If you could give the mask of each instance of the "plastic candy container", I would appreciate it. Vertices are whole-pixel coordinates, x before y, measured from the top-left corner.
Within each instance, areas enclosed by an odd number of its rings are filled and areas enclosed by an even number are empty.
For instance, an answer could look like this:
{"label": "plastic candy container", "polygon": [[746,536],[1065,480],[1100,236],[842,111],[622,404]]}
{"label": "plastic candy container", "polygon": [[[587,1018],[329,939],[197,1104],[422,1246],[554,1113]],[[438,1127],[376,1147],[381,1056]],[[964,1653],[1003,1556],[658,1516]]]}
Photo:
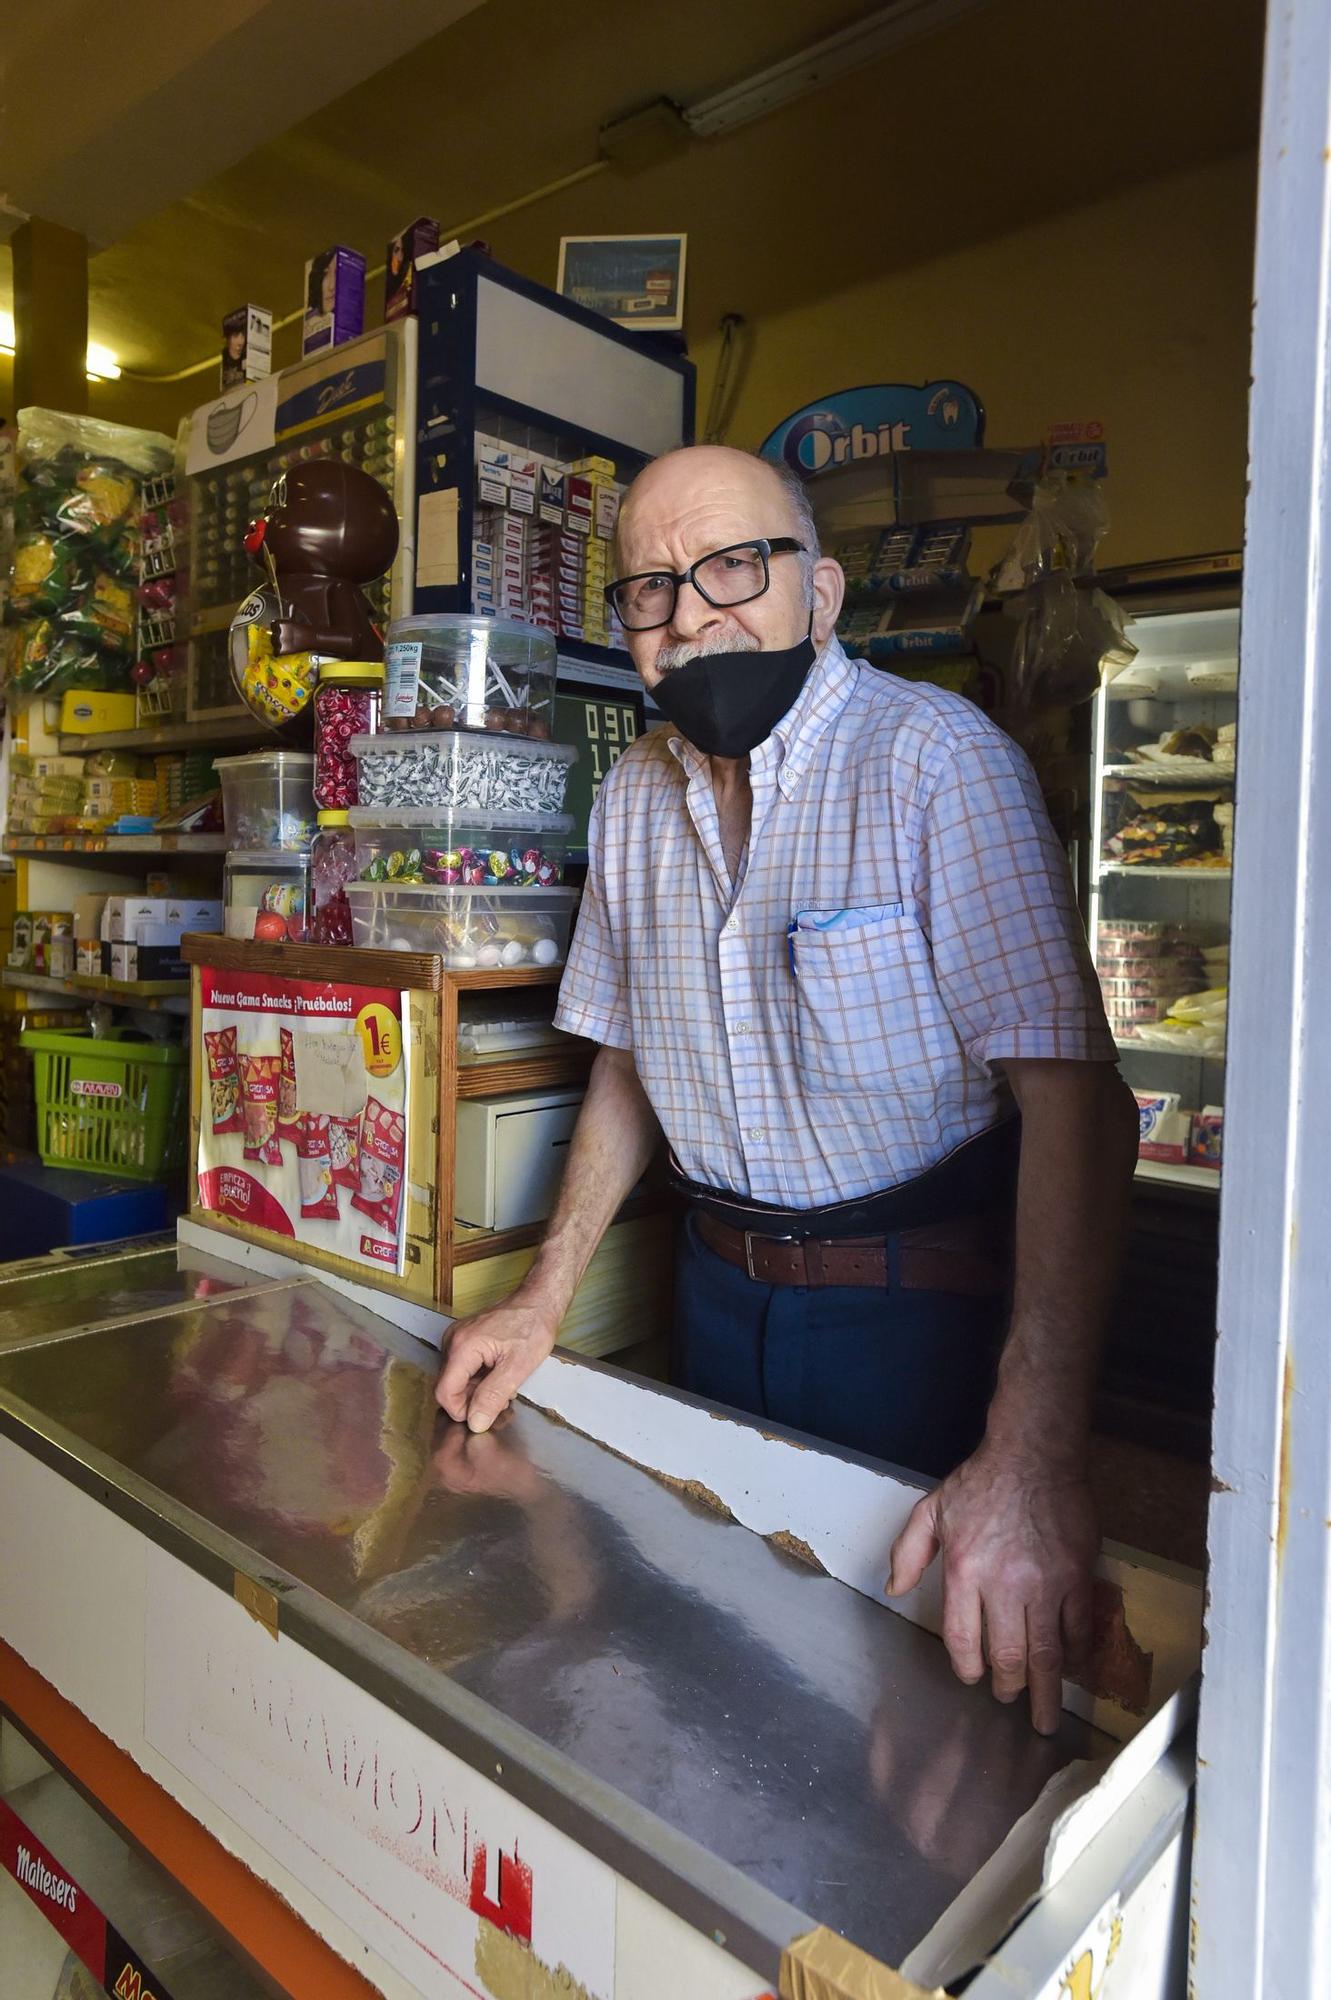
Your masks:
{"label": "plastic candy container", "polygon": [[356,829],[357,879],[374,882],[435,883],[444,886],[483,887],[551,887],[562,882],[568,839],[574,823],[570,816],[453,815],[430,808],[388,814],[363,806],[349,815]]}
{"label": "plastic candy container", "polygon": [[320,811],[316,836],[310,852],[310,892],[311,912],[305,942],[348,947],[354,942],[351,912],[345,893],[346,884],[356,878],[359,867],[355,836],[345,811]]}
{"label": "plastic candy container", "polygon": [[438,954],[452,970],[515,970],[522,967],[548,967],[564,962],[578,890],[570,887],[474,889],[397,881],[348,883],[345,893],[351,906],[355,945]]}
{"label": "plastic candy container", "polygon": [[215,767],[222,785],[225,822],[230,846],[241,849],[295,849],[308,847],[315,830],[313,795],[314,758],[311,753],[277,750],[215,760]]}
{"label": "plastic candy container", "polygon": [[225,936],[264,942],[301,942],[305,938],[309,897],[310,860],[305,852],[276,848],[235,851],[227,856],[225,866]]}
{"label": "plastic candy container", "polygon": [[378,733],[384,671],[379,663],[327,662],[322,665],[314,698],[315,756],[314,803],[322,811],[345,811],[358,803],[357,761],[349,746],[353,737]]}
{"label": "plastic candy container", "polygon": [[359,794],[362,807],[383,807],[395,814],[405,809],[430,807],[445,814],[521,814],[529,817],[562,814],[570,769],[577,758],[577,749],[545,740],[524,739],[503,733],[483,734],[458,731],[411,735],[387,733],[387,719],[383,735],[354,738],[349,747],[359,760]]}
{"label": "plastic candy container", "polygon": [[485,730],[550,740],[556,656],[553,634],[515,620],[464,614],[430,614],[397,619],[390,625],[385,654],[384,727],[391,730]]}

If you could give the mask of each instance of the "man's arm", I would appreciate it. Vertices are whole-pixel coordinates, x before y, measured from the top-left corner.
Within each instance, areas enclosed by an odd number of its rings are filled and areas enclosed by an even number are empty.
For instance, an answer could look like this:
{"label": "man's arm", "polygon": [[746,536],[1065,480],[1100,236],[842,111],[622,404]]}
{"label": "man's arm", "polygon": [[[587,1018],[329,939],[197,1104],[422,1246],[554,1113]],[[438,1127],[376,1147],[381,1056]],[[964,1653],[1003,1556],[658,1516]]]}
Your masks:
{"label": "man's arm", "polygon": [[559,1327],[581,1279],[615,1213],[650,1161],[659,1138],[659,1127],[628,1051],[604,1046],[597,1055],[572,1140],[567,1166],[555,1209],[531,1269],[506,1302],[453,1324],[435,1396],[450,1416],[477,1432],[486,1431],[554,1345]]}
{"label": "man's arm", "polygon": [[1119,1266],[1137,1147],[1138,1124],[1131,1096],[1111,1063],[1025,1059],[1003,1061],[1022,1119],[1017,1208],[1013,1312],[983,1441],[976,1453],[917,1505],[893,1548],[889,1595],[911,1590],[940,1550],[943,1564],[943,1636],[957,1674],[970,1683],[983,1678],[987,1657],[997,1698],[1010,1702],[1028,1685],[1033,1723],[1046,1734],[1058,1726],[1064,1662],[1076,1667],[1088,1649],[1091,1629],[1091,1573],[1100,1542],[1085,1464],[1102,1335]]}

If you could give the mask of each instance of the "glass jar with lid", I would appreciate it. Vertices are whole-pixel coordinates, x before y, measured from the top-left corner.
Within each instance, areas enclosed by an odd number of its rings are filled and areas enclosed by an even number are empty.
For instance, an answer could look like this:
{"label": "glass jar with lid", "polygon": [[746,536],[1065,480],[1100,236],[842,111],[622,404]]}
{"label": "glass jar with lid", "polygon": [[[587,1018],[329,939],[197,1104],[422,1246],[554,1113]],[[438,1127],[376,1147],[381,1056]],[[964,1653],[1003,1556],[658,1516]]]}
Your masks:
{"label": "glass jar with lid", "polygon": [[318,814],[318,828],[310,852],[309,919],[304,941],[324,945],[351,945],[354,941],[350,906],[344,890],[347,882],[356,878],[358,871],[356,837],[345,810],[321,810]]}
{"label": "glass jar with lid", "polygon": [[349,747],[352,736],[376,734],[379,730],[384,672],[382,663],[326,661],[321,667],[314,696],[315,760],[314,799],[319,811],[344,811],[358,803],[357,759]]}

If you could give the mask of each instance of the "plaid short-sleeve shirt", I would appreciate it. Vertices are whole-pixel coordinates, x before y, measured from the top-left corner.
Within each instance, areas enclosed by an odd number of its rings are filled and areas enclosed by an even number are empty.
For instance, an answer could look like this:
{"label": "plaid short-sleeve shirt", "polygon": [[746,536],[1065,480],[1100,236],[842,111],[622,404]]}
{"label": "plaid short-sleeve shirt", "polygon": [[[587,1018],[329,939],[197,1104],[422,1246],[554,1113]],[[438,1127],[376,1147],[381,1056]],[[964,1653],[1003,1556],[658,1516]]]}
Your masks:
{"label": "plaid short-sleeve shirt", "polygon": [[698,1182],[793,1209],[887,1189],[919,1174],[1009,1113],[1010,1092],[994,1064],[1009,1056],[1113,1061],[1115,1053],[1063,857],[1026,756],[969,701],[849,661],[835,640],[823,649],[796,703],[750,760],[752,831],[736,885],[724,861],[709,762],[669,724],[642,737],[603,782],[591,823],[589,874],[555,1017],[560,1028],[633,1053],[637,1072],[682,1169]]}

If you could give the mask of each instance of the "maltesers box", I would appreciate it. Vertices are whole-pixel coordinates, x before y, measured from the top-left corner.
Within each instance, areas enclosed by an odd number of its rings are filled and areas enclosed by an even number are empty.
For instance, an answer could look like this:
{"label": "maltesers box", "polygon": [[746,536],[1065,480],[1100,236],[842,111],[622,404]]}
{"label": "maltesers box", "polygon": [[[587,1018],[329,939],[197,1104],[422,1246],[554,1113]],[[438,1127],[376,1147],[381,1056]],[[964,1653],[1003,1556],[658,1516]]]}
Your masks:
{"label": "maltesers box", "polygon": [[361,254],[344,246],[335,246],[310,258],[305,267],[305,309],[302,339],[302,355],[326,351],[361,333],[364,324],[365,260]]}
{"label": "maltesers box", "polygon": [[388,243],[385,262],[384,322],[389,323],[417,312],[417,266],[419,259],[439,248],[440,226],[437,220],[423,216],[417,218]]}
{"label": "maltesers box", "polygon": [[222,320],[221,387],[223,392],[244,382],[265,378],[271,373],[272,351],[272,312],[247,303],[226,314]]}

